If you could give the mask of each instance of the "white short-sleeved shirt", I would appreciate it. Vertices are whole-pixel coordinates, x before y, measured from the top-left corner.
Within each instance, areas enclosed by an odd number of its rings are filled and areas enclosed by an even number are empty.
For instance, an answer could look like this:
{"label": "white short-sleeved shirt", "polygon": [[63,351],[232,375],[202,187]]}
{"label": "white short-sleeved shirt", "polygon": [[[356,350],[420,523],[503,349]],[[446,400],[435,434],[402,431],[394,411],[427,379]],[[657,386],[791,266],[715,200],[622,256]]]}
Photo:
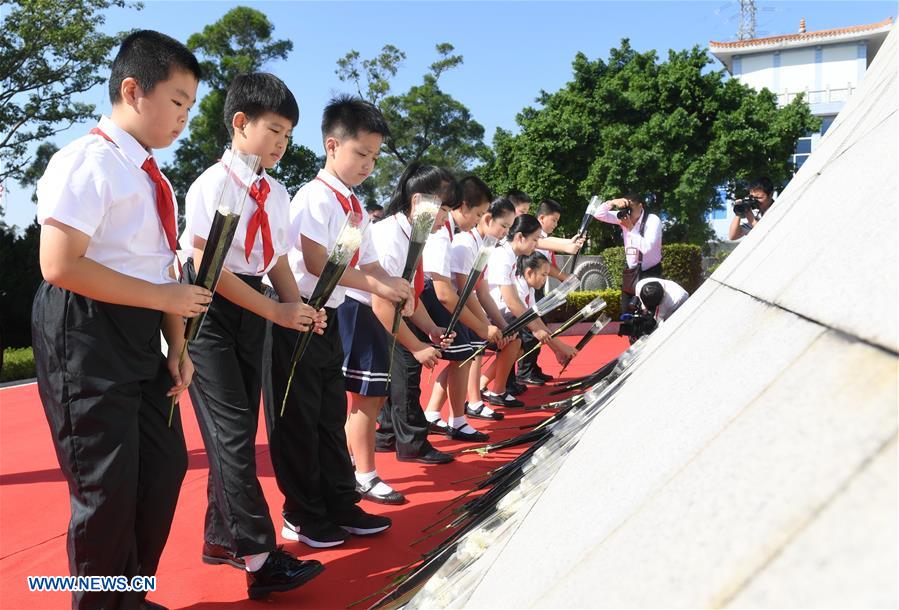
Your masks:
{"label": "white short-sleeved shirt", "polygon": [[422,254],[423,267],[425,278],[430,279],[433,272],[447,278],[451,278],[451,258],[452,244],[456,236],[455,232],[456,226],[452,214],[450,213],[445,224],[435,232],[429,235]]}
{"label": "white short-sleeved shirt", "polygon": [[[301,237],[305,237],[324,247],[330,252],[345,222],[346,215],[332,188],[348,199],[353,192],[338,179],[327,171],[323,169],[318,172],[317,178],[302,186],[290,203],[290,240],[293,246],[287,255],[302,297],[309,298],[318,280],[318,276],[311,274],[306,267],[303,259]],[[363,238],[359,252],[358,265],[366,265],[377,261],[377,254],[373,246],[370,231],[365,229],[369,226],[369,218],[363,207]],[[330,308],[336,308],[345,300],[346,288],[338,285],[325,305]]]}
{"label": "white short-sleeved shirt", "polygon": [[113,143],[98,135],[85,135],[67,145],[53,155],[37,185],[37,219],[42,226],[51,218],[90,236],[86,257],[117,272],[156,284],[176,282],[171,273],[175,258],[166,238],[157,209],[155,184],[141,166],[151,154],[135,138],[104,116],[99,120],[98,127]]}
{"label": "white short-sleeved shirt", "polygon": [[[263,170],[253,182],[258,187],[263,178],[268,184],[270,189],[264,207],[268,217],[273,249],[273,256],[268,266],[264,266],[264,254],[261,228],[257,229],[249,259],[245,255],[245,245],[248,224],[258,207],[256,201],[247,194],[233,240],[226,256],[224,266],[233,273],[256,276],[263,275],[272,269],[279,257],[290,251],[288,210],[290,201],[287,189]],[[228,174],[228,167],[232,162],[232,154],[229,149],[223,155],[221,161],[210,167],[193,182],[186,196],[185,228],[179,239],[181,249],[193,252],[195,235],[207,240],[223,186],[231,187],[236,176]],[[237,174],[246,175],[250,172],[245,166]],[[244,164],[240,159],[234,159],[234,163]],[[200,261],[194,261],[199,267]]]}
{"label": "white short-sleeved shirt", "polygon": [[476,258],[483,244],[484,240],[476,228],[469,231],[456,234],[451,249],[450,265],[452,274],[457,274],[468,275],[473,267]]}
{"label": "white short-sleeved shirt", "polygon": [[675,282],[668,280],[650,277],[639,280],[635,287],[636,296],[639,296],[642,289],[647,283],[655,281],[660,283],[664,292],[663,297],[659,305],[656,317],[661,321],[667,320],[687,299],[689,295],[685,289]]}
{"label": "white short-sleeved shirt", "polygon": [[[550,250],[537,248],[537,251],[541,253],[545,256],[552,266],[558,267],[558,265],[556,257],[556,253]],[[549,237],[547,233],[541,229],[541,238],[545,238]]]}
{"label": "white short-sleeved shirt", "polygon": [[[625,254],[628,267],[633,268],[637,266],[640,251],[643,253],[641,268],[645,270],[658,265],[662,259],[662,227],[660,218],[654,214],[648,214],[644,228],[641,235],[640,228],[643,221],[643,215],[648,213],[644,209],[636,223],[633,230],[629,231],[622,227],[622,234],[625,250]],[[596,219],[607,223],[621,225],[620,221],[608,202],[603,202],[594,216]]]}
{"label": "white short-sleeved shirt", "polygon": [[517,259],[510,243],[506,240],[492,252],[487,265],[486,279],[490,288],[490,294],[497,306],[504,315],[511,312],[502,298],[501,286],[508,285],[514,285],[522,302],[527,306],[534,305],[533,289],[528,287],[523,277],[518,276],[516,267]]}
{"label": "white short-sleeved shirt", "polygon": [[[378,261],[387,274],[393,277],[402,277],[408,253],[411,235],[411,225],[407,217],[402,212],[387,217],[372,225],[369,230]],[[365,304],[371,305],[372,300],[371,293],[347,288],[346,296]]]}

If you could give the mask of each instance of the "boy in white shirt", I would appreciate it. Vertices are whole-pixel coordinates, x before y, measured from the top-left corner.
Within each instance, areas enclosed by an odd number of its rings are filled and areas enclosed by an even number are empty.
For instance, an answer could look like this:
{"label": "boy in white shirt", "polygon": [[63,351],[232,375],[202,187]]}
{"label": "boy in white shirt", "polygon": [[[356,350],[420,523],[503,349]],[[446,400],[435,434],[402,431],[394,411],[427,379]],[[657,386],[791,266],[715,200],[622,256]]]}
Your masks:
{"label": "boy in white shirt", "polygon": [[[176,210],[171,186],[159,170],[151,150],[171,145],[183,128],[196,95],[201,67],[186,46],[158,32],[143,30],[126,36],[113,62],[109,82],[112,113],[87,134],[64,147],[53,156],[37,186],[41,270],[45,280],[35,294],[32,329],[38,389],[46,413],[60,467],[69,487],[71,507],[67,544],[71,573],[76,576],[153,576],[169,532],[188,460],[179,416],[168,426],[169,405],[191,382],[193,367],[189,357],[179,366],[185,319],[204,312],[212,296],[208,290],[175,282]],[[143,592],[92,591],[73,592],[73,608],[137,607],[148,603]],[[167,359],[161,353],[160,330],[164,333],[169,351]]]}
{"label": "boy in white shirt", "polygon": [[[209,313],[188,349],[196,367],[196,380],[189,390],[209,459],[208,495],[202,561],[245,568],[249,598],[255,599],[301,586],[324,569],[318,561],[301,561],[278,547],[268,505],[256,476],[256,441],[266,320],[286,328],[309,331],[315,322],[321,333],[325,315],[302,303],[285,254],[290,250],[287,210],[290,198],[284,186],[266,173],[283,155],[300,113],[293,95],[281,80],[270,74],[254,73],[237,76],[227,92],[224,106],[225,124],[232,136],[232,150],[259,156],[261,164],[256,175],[248,167],[232,168],[245,162],[228,150],[190,186],[186,199],[186,226],[181,238],[182,247],[194,250],[194,261],[200,261],[207,244],[221,189],[252,175],[251,183],[238,185],[248,190],[233,241],[228,247],[223,269]],[[268,276],[281,302],[265,297],[261,291],[263,276]]]}
{"label": "boy in white shirt", "polygon": [[[278,485],[284,495],[282,536],[319,549],[343,544],[350,535],[371,535],[390,528],[391,519],[366,513],[357,505],[361,498],[348,450],[346,437],[347,401],[343,371],[344,355],[336,309],[343,303],[347,287],[375,294],[393,303],[413,302],[412,288],[404,279],[390,276],[380,267],[367,230],[356,259],[347,269],[325,307],[329,323],[323,335],[313,335],[303,358],[296,369],[283,415],[279,414],[289,378],[292,352],[299,335],[296,331],[273,325],[271,333],[271,362],[266,361],[263,391],[271,457]],[[352,96],[337,96],[324,110],[321,129],[327,162],[316,178],[303,186],[291,202],[290,264],[302,297],[309,298],[349,212],[360,214],[366,227],[367,217],[353,190],[372,173],[384,137],[389,133],[384,117],[374,105]]]}

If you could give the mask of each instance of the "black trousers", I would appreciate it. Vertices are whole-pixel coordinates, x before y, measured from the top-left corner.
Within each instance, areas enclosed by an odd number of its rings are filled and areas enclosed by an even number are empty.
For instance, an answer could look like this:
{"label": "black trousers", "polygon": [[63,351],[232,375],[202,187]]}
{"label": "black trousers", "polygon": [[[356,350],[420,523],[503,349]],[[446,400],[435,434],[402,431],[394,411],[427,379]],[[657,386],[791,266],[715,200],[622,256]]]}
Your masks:
{"label": "black trousers", "polygon": [[[199,333],[188,348],[195,367],[195,377],[189,389],[209,461],[208,496],[204,535],[206,541],[224,546],[239,556],[274,551],[276,544],[274,528],[257,474],[255,439],[258,425],[265,319],[215,294]],[[258,290],[261,283],[260,277],[237,276]]]}
{"label": "black trousers", "polygon": [[285,497],[282,514],[293,524],[338,520],[339,516],[347,514],[362,497],[355,490],[356,481],[348,450],[344,426],[347,418],[347,403],[342,369],[343,353],[336,310],[328,308],[325,335],[314,334],[301,362],[296,369],[283,416],[280,411],[287,384],[292,354],[299,332],[271,324],[271,358],[265,362],[263,397],[271,457],[278,485]]}
{"label": "black trousers", "polygon": [[398,456],[405,457],[415,457],[426,453],[434,448],[428,441],[428,423],[420,403],[421,391],[420,386],[422,366],[407,349],[398,344],[394,348],[389,396],[378,417],[379,428],[376,433],[376,445],[383,448],[394,447]]}
{"label": "black trousers", "polygon": [[[169,532],[188,459],[178,412],[170,429],[168,423],[170,399],[164,396],[173,383],[160,350],[161,312],[99,302],[43,282],[36,293],[32,315],[32,333],[39,393],[48,421],[60,467],[69,486],[71,512],[66,546],[71,574],[82,576],[154,575]],[[74,592],[72,608],[137,608],[145,594],[113,592]]]}

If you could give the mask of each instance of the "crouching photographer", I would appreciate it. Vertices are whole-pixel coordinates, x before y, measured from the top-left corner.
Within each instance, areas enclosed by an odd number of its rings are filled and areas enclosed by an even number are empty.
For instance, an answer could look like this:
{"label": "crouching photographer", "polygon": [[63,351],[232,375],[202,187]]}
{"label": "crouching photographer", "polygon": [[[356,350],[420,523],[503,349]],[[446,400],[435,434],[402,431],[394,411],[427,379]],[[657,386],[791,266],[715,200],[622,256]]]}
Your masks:
{"label": "crouching photographer", "polygon": [[662,273],[662,223],[657,215],[649,213],[640,197],[632,193],[622,198],[612,199],[601,204],[594,216],[598,220],[608,223],[620,225],[624,244],[626,265],[622,275],[622,292],[621,301],[622,311],[626,311],[630,300],[637,295],[636,286],[640,279],[650,277],[660,277]]}
{"label": "crouching photographer", "polygon": [[650,334],[657,328],[660,323],[666,320],[686,301],[689,295],[680,285],[670,280],[647,278],[638,283],[637,288],[639,296],[635,296],[630,300],[628,309],[622,314],[618,332],[618,336],[628,336],[632,343],[642,336]]}
{"label": "crouching photographer", "polygon": [[734,202],[733,206],[734,216],[729,227],[728,238],[732,240],[738,240],[748,234],[772,205],[774,201],[773,197],[774,189],[772,181],[766,177],[761,177],[749,187],[747,196]]}

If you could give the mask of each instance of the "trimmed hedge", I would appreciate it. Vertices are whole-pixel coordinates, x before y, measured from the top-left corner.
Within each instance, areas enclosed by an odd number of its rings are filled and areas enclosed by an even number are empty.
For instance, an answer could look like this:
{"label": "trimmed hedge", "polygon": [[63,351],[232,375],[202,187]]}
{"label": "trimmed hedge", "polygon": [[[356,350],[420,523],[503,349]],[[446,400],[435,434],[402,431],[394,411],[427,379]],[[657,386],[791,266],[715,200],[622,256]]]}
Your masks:
{"label": "trimmed hedge", "polygon": [[[663,278],[676,282],[692,295],[702,282],[702,254],[700,246],[692,244],[663,244],[662,251]],[[620,289],[625,262],[624,249],[622,245],[603,250],[601,254],[608,268],[610,280],[613,286]]]}
{"label": "trimmed hedge", "polygon": [[12,381],[23,379],[35,378],[36,372],[33,351],[31,347],[26,348],[8,348],[4,350],[2,369],[0,369],[0,382]]}
{"label": "trimmed hedge", "polygon": [[[614,321],[618,320],[620,316],[620,290],[614,289],[608,289],[600,291],[577,291],[570,293],[567,297],[566,304],[561,306],[546,316],[545,322],[558,323],[564,322],[595,298],[601,295],[606,302],[606,307],[603,311]],[[596,316],[585,321],[594,321]]]}

